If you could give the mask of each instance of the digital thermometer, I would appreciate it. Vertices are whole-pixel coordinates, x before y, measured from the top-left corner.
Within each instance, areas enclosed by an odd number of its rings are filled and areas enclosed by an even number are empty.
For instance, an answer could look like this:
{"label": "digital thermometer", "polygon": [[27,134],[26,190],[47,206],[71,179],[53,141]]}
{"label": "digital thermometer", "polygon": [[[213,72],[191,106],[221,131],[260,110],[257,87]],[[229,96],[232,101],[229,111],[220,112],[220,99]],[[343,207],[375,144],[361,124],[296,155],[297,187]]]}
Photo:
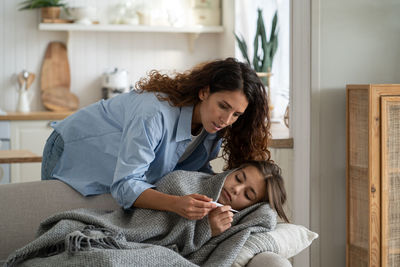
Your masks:
{"label": "digital thermometer", "polygon": [[[216,204],[217,208],[218,207],[224,206],[224,205],[214,201],[212,201],[210,202]],[[238,211],[231,208],[230,211],[234,213],[237,213]]]}

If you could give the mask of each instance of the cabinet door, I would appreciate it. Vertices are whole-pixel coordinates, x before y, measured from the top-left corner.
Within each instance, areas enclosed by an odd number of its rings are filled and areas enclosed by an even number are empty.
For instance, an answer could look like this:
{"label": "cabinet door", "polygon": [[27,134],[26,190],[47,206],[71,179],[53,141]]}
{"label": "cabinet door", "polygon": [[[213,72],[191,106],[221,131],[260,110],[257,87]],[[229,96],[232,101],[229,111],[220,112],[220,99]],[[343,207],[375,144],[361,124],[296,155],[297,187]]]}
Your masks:
{"label": "cabinet door", "polygon": [[[41,121],[11,121],[11,149],[15,150],[24,149],[29,150],[38,155],[42,155],[43,149],[46,141],[48,137],[51,133],[52,129],[49,125],[49,121],[39,120]],[[11,179],[10,179],[12,183],[18,182],[22,182],[37,181],[41,179],[41,163],[21,163],[17,164],[11,164]]]}
{"label": "cabinet door", "polygon": [[381,214],[382,218],[382,266],[393,267],[400,266],[400,96],[383,96],[381,99],[381,133],[382,155],[382,195],[382,210]]}

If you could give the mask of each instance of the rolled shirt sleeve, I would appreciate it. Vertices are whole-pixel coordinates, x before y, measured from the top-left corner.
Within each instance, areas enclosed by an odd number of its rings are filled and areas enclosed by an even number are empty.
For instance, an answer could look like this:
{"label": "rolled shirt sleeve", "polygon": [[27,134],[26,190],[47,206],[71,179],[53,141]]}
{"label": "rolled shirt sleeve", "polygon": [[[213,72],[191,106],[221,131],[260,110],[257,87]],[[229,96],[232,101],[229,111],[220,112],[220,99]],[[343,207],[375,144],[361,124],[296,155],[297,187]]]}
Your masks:
{"label": "rolled shirt sleeve", "polygon": [[146,172],[156,156],[157,149],[163,135],[163,122],[161,113],[156,114],[135,116],[127,125],[122,134],[115,172],[111,186],[111,194],[124,209],[130,209],[133,204],[141,193],[147,189],[155,186],[151,184],[155,181],[149,181],[146,176]]}

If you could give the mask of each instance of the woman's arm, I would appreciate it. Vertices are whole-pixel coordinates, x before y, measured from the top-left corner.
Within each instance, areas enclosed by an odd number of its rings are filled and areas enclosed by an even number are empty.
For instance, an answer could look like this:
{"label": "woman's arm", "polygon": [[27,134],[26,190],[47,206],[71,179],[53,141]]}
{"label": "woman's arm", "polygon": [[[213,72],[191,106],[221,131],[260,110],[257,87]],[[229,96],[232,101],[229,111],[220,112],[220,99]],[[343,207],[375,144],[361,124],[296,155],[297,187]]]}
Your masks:
{"label": "woman's arm", "polygon": [[209,203],[212,199],[204,195],[196,194],[187,195],[183,196],[177,196],[166,194],[150,188],[142,192],[136,200],[133,205],[133,207],[168,211],[176,213],[181,216],[191,220],[197,220],[201,219],[206,215],[213,209],[217,207],[214,203]]}

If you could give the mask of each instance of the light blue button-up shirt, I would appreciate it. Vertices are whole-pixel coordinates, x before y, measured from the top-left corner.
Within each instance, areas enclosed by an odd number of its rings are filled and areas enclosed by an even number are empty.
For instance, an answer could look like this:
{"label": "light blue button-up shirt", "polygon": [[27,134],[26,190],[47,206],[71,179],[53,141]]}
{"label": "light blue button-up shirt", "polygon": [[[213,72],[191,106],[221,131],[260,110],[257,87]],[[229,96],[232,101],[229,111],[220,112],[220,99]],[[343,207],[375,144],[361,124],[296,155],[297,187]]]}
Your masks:
{"label": "light blue button-up shirt", "polygon": [[178,161],[191,141],[191,125],[193,106],[173,107],[166,101],[161,101],[152,93],[138,93],[134,91],[117,96],[106,101],[102,100],[82,109],[52,127],[61,135],[64,141],[64,151],[52,174],[52,176],[68,184],[85,196],[106,193],[110,192],[119,204],[125,208],[130,208],[139,195],[168,173],[176,169],[210,172],[209,161],[216,157],[220,148],[221,141],[216,134],[207,134],[204,140],[192,153],[189,157],[177,165]]}

